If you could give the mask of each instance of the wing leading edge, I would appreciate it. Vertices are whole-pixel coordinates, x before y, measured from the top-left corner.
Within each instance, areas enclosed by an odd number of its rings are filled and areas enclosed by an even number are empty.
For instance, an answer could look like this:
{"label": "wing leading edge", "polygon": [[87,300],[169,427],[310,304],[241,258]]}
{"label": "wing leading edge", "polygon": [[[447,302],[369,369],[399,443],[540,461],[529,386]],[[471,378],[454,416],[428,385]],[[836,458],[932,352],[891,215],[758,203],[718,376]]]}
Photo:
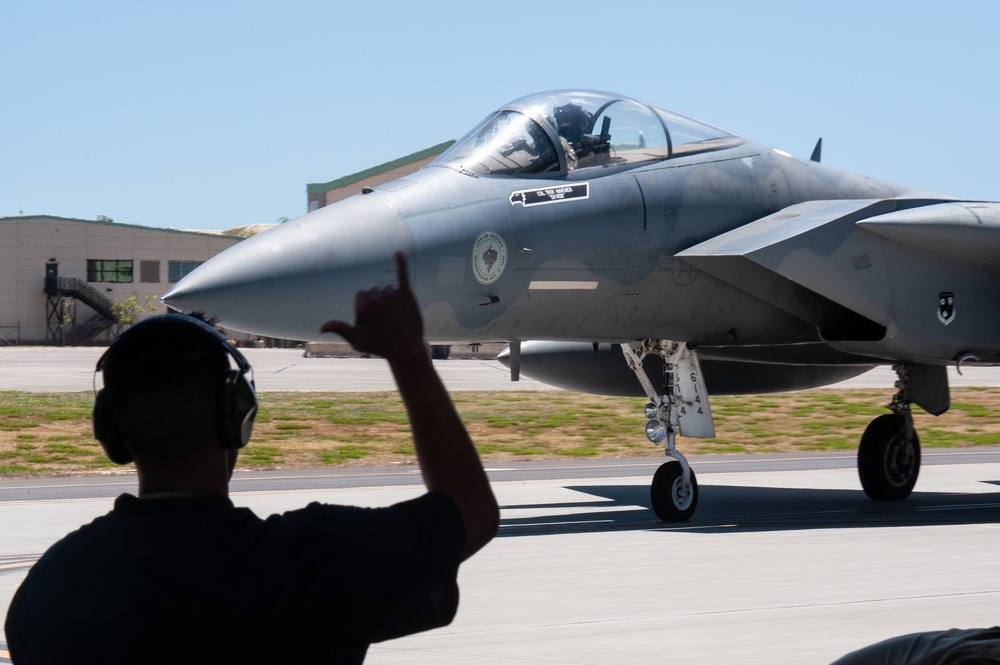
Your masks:
{"label": "wing leading edge", "polygon": [[916,402],[935,413],[947,408],[945,364],[960,361],[1000,364],[1000,208],[1000,204],[926,199],[821,200],[798,204],[678,253],[677,257],[816,326],[821,338],[833,348],[894,363],[903,362],[925,373],[934,395]]}

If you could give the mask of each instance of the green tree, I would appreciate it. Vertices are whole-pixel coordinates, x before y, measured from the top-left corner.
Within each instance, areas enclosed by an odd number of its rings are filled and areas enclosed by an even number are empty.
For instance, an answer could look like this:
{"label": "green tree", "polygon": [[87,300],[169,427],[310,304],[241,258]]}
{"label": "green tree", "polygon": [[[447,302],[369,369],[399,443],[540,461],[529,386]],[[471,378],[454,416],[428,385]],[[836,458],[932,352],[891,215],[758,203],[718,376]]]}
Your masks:
{"label": "green tree", "polygon": [[116,319],[117,332],[121,332],[126,327],[136,323],[144,312],[152,313],[156,311],[156,302],[159,296],[144,296],[141,301],[137,295],[132,295],[125,299],[112,304],[112,312]]}

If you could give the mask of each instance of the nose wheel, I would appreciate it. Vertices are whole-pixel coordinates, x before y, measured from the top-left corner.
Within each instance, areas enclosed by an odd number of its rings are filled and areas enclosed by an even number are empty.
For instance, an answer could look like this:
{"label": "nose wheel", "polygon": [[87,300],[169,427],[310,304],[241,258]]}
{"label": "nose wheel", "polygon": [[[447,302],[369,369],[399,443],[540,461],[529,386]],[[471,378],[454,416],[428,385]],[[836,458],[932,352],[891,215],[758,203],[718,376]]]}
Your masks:
{"label": "nose wheel", "polygon": [[662,464],[655,473],[650,488],[650,496],[652,509],[659,519],[666,522],[687,521],[692,517],[696,509],[698,500],[698,485],[694,471],[689,469],[688,478],[685,478],[681,462],[672,460]]}

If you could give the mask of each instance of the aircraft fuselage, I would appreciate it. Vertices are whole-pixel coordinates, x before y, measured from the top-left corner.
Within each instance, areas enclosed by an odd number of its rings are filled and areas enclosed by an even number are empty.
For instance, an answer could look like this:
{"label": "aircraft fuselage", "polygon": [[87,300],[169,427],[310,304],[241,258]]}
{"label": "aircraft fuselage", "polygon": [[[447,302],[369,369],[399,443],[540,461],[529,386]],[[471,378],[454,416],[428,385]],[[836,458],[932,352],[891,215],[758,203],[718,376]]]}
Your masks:
{"label": "aircraft fuselage", "polygon": [[515,379],[520,371],[563,388],[608,394],[645,394],[646,434],[669,458],[653,478],[650,497],[655,513],[666,521],[690,519],[698,500],[697,478],[675,445],[676,436],[715,437],[708,394],[794,390],[826,385],[891,362],[899,377],[889,411],[871,422],[859,446],[859,473],[864,491],[874,499],[898,500],[910,494],[918,476],[921,452],[910,411],[913,403],[936,415],[948,410],[950,399],[944,364],[1000,363],[1000,252],[1000,204],[957,200],[842,171],[796,158],[671,111],[607,93],[563,91],[522,98],[495,112],[422,170],[283,224],[231,248],[192,272],[163,297],[171,307],[215,315],[225,327],[278,338],[321,340],[320,326],[329,319],[353,320],[355,292],[395,280],[393,254],[404,251],[429,343],[510,341],[510,354],[502,357]]}
{"label": "aircraft fuselage", "polygon": [[[437,343],[527,339],[613,341],[661,337],[701,344],[761,344],[816,339],[815,333],[799,319],[674,257],[678,252],[798,202],[817,199],[889,197],[896,193],[886,184],[812,162],[805,162],[747,141],[735,148],[627,169],[586,170],[563,178],[527,179],[474,177],[443,166],[429,166],[410,176],[305,215],[245,241],[194,272],[167,299],[185,309],[185,288],[198,283],[194,304],[219,317],[226,327],[280,338],[320,340],[319,325],[330,318],[350,318],[354,292],[369,285],[391,282],[391,252],[401,248],[408,257],[413,287],[423,307],[427,340]],[[497,255],[491,264],[480,256],[492,249]]]}

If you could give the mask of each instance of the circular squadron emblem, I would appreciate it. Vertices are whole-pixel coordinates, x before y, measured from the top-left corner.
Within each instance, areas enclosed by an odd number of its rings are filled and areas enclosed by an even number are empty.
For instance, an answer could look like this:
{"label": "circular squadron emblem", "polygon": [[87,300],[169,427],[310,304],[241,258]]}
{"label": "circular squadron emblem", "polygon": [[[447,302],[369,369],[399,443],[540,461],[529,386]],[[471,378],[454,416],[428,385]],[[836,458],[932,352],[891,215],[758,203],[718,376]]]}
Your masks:
{"label": "circular squadron emblem", "polygon": [[472,255],[472,266],[474,274],[478,282],[484,285],[492,284],[501,276],[506,266],[508,255],[506,245],[501,235],[494,231],[487,230],[480,233],[474,243]]}

